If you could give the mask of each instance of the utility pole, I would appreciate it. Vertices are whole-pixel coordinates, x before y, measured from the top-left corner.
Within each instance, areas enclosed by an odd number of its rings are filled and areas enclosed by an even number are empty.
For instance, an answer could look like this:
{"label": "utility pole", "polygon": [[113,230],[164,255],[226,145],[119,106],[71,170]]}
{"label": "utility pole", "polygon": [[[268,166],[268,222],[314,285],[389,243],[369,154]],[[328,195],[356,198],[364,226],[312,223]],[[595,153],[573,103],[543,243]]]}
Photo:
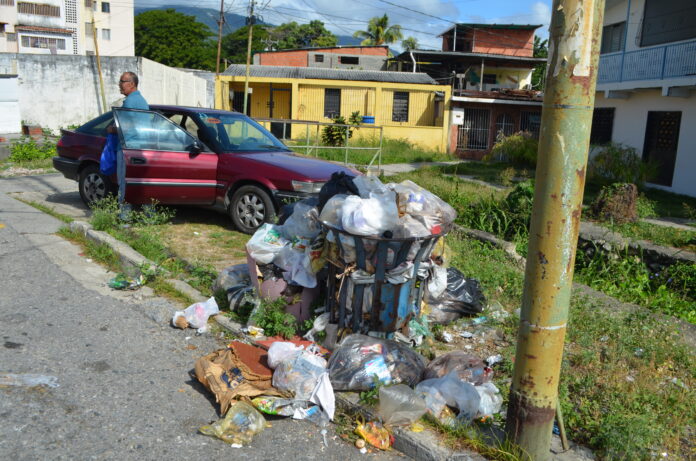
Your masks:
{"label": "utility pole", "polygon": [[220,11],[220,16],[218,22],[219,27],[217,48],[216,71],[216,76],[219,75],[220,71],[221,44],[223,25],[225,21],[224,14],[224,0],[221,0]]}
{"label": "utility pole", "polygon": [[244,92],[243,107],[243,113],[247,115],[248,93],[250,73],[250,67],[251,51],[253,31],[253,27],[255,22],[254,13],[254,0],[250,0],[249,16],[248,21],[249,30],[248,31],[247,56],[246,59],[246,72]]}
{"label": "utility pole", "polygon": [[509,440],[517,443],[532,461],[549,460],[552,428],[558,402],[557,396],[570,299],[587,161],[598,66],[598,55],[605,0],[553,0],[549,53],[536,174],[536,182],[523,295],[514,370],[509,399],[506,429]]}
{"label": "utility pole", "polygon": [[107,111],[104,86],[103,78],[100,61],[100,57],[98,48],[97,33],[95,22],[93,17],[92,24],[92,28],[96,59],[99,76],[102,104],[102,113],[105,113]]}

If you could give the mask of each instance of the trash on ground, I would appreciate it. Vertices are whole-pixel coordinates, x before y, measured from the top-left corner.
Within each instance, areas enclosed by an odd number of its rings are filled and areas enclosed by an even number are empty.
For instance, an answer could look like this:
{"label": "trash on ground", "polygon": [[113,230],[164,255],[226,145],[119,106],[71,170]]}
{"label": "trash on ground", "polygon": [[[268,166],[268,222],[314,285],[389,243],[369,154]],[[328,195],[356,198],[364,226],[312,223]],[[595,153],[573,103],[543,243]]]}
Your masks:
{"label": "trash on ground", "polygon": [[503,359],[502,355],[498,354],[494,355],[492,355],[488,357],[485,361],[488,367],[492,367],[494,365],[503,361]]}
{"label": "trash on ground", "polygon": [[263,349],[236,341],[234,341],[225,349],[221,349],[198,359],[195,364],[195,374],[197,379],[214,394],[221,407],[221,414],[225,414],[232,403],[236,398],[243,397],[253,398],[259,396],[285,396],[272,386],[272,372],[266,364],[267,354]]}
{"label": "trash on ground", "polygon": [[44,386],[52,388],[59,387],[58,378],[54,376],[43,375],[39,374],[26,374],[4,373],[0,373],[0,386],[8,386],[29,387]]}
{"label": "trash on ground", "polygon": [[384,386],[379,388],[379,402],[378,413],[386,425],[396,426],[409,425],[416,421],[427,412],[427,408],[424,399],[420,396],[411,388],[404,384],[399,384],[392,386]]}
{"label": "trash on ground", "polygon": [[355,433],[371,445],[382,450],[389,450],[393,442],[393,436],[380,422],[366,422],[368,423],[360,422],[355,429]]}
{"label": "trash on ground", "polygon": [[293,399],[269,396],[261,396],[251,400],[252,405],[258,410],[265,414],[292,417],[298,407],[302,409],[309,407],[309,402]]}
{"label": "trash on ground", "polygon": [[329,360],[329,374],[333,387],[338,390],[351,390],[355,391],[368,390],[375,386],[375,378],[384,384],[397,384],[402,383],[413,386],[420,381],[425,362],[424,358],[409,347],[391,340],[375,338],[363,335],[355,334],[346,337],[335,349]]}
{"label": "trash on ground", "polygon": [[145,277],[141,275],[135,278],[129,278],[122,274],[120,274],[108,281],[108,285],[110,288],[118,290],[135,290],[139,288],[146,282]]}
{"label": "trash on ground", "polygon": [[492,377],[493,371],[487,367],[481,359],[461,350],[457,350],[439,356],[432,360],[425,368],[423,375],[423,379],[439,378],[447,375],[455,371],[457,375],[461,380],[477,385],[490,381]]}
{"label": "trash on ground", "polygon": [[330,314],[328,313],[323,313],[314,319],[313,323],[313,327],[304,335],[304,338],[310,341],[314,342],[316,334],[325,330],[329,322]]}
{"label": "trash on ground", "polygon": [[176,311],[172,319],[172,325],[179,328],[184,329],[189,327],[198,329],[199,334],[206,331],[208,319],[210,316],[218,314],[220,312],[216,301],[214,297],[210,297],[207,301],[195,303],[187,308],[183,311]]}
{"label": "trash on ground", "polygon": [[[424,399],[429,413],[445,425],[452,426],[460,424],[467,425],[476,417],[479,410],[481,398],[474,385],[463,380],[454,371],[444,377],[432,379],[427,379],[418,384],[415,389]],[[453,413],[447,407],[459,410],[455,418]]]}
{"label": "trash on ground", "polygon": [[330,419],[327,413],[319,406],[315,405],[304,409],[298,408],[293,415],[293,419],[302,420],[306,420],[315,424],[320,427],[324,427],[328,425]]}
{"label": "trash on ground", "polygon": [[305,350],[300,350],[280,361],[277,365],[273,373],[272,383],[274,387],[280,391],[286,391],[292,393],[296,399],[305,400],[309,399],[322,374],[326,372],[327,363],[326,360]]}
{"label": "trash on ground", "polygon": [[251,443],[254,436],[264,430],[266,423],[262,415],[254,408],[246,402],[235,402],[229,409],[223,418],[210,425],[203,426],[198,429],[200,433],[206,435],[216,437],[230,444],[240,444],[242,445]]}
{"label": "trash on ground", "polygon": [[430,310],[429,317],[429,322],[437,324],[448,324],[460,318],[465,315],[475,315],[479,314],[483,311],[486,304],[486,300],[478,281],[474,279],[468,279],[457,269],[451,267],[446,269],[446,287],[438,297],[429,290],[433,284],[432,280],[427,286],[428,290],[424,298]]}
{"label": "trash on ground", "polygon": [[499,412],[502,405],[503,399],[497,387],[492,382],[488,382],[475,387],[480,397],[480,402],[478,410],[478,417],[489,417]]}

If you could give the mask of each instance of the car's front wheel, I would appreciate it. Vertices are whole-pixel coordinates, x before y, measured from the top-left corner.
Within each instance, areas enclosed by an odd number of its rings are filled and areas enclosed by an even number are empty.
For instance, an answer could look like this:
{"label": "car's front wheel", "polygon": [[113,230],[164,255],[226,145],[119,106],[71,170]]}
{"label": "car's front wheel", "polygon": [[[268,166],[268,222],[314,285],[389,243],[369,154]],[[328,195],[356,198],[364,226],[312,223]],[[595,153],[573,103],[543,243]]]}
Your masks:
{"label": "car's front wheel", "polygon": [[79,190],[81,198],[86,205],[89,206],[111,194],[115,194],[115,187],[107,176],[101,173],[98,166],[91,165],[80,171],[79,182]]}
{"label": "car's front wheel", "polygon": [[263,189],[254,185],[245,185],[236,190],[232,196],[229,207],[229,212],[232,220],[236,228],[242,232],[248,234],[253,234],[263,223],[272,221],[275,216],[275,211],[272,200],[267,192]]}

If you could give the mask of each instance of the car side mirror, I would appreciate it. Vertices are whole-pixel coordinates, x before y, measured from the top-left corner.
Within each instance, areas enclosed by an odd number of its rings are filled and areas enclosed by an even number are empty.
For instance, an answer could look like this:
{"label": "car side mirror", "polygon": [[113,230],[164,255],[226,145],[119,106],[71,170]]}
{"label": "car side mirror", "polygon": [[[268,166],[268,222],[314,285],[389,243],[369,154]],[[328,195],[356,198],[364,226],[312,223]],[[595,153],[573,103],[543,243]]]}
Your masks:
{"label": "car side mirror", "polygon": [[189,146],[189,152],[196,155],[201,153],[202,151],[203,150],[201,145],[196,141],[195,140],[191,146]]}

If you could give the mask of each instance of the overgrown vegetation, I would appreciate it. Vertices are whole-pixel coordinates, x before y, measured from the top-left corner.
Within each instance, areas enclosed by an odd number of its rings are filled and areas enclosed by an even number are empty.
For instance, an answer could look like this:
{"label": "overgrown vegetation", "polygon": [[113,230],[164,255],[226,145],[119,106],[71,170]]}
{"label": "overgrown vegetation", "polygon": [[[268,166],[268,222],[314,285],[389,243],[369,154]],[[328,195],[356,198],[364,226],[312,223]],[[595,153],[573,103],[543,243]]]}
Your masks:
{"label": "overgrown vegetation", "polygon": [[265,336],[281,336],[287,339],[293,338],[297,331],[297,319],[291,314],[284,311],[287,303],[283,296],[273,301],[262,299],[256,314],[252,316],[252,321],[254,325],[264,329]]}
{"label": "overgrown vegetation", "polygon": [[602,184],[613,183],[631,183],[641,186],[652,178],[656,174],[657,170],[656,166],[651,163],[644,162],[638,154],[636,149],[632,147],[616,143],[611,143],[600,148],[599,152],[592,157],[588,164],[587,175],[589,180]]}
{"label": "overgrown vegetation", "polygon": [[536,164],[538,145],[538,139],[528,132],[521,131],[508,136],[499,133],[498,137],[490,153],[485,158],[486,160],[507,161],[518,167],[527,167],[534,168]]}
{"label": "overgrown vegetation", "polygon": [[[323,128],[321,138],[323,144],[329,146],[342,146],[346,144],[347,139],[352,137],[354,129],[358,127],[362,122],[362,117],[357,110],[352,113],[347,122],[346,122],[345,117],[339,115],[333,119],[334,125],[328,125]],[[349,126],[342,126],[340,125],[351,125]]]}
{"label": "overgrown vegetation", "polygon": [[13,142],[10,147],[10,155],[7,159],[13,162],[24,163],[50,159],[56,155],[56,143],[46,138],[40,143],[33,138],[29,138]]}

